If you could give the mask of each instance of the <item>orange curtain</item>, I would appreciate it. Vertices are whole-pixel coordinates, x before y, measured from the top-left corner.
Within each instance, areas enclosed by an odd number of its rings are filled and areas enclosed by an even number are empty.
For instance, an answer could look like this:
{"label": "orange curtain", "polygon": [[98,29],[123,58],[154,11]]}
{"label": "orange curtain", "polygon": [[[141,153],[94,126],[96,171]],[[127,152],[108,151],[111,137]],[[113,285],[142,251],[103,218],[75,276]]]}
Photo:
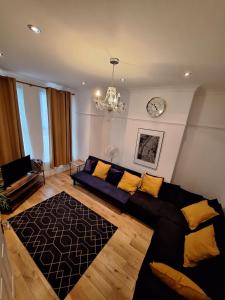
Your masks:
{"label": "orange curtain", "polygon": [[68,164],[71,160],[71,116],[71,93],[57,90],[52,88],[48,88],[47,91],[49,111],[50,128],[51,146],[52,159],[51,160],[51,167],[56,167],[62,165]]}
{"label": "orange curtain", "polygon": [[14,78],[4,77],[0,77],[0,165],[4,164],[17,159],[23,156],[24,154],[22,135],[20,121],[18,105],[16,87],[16,81]]}

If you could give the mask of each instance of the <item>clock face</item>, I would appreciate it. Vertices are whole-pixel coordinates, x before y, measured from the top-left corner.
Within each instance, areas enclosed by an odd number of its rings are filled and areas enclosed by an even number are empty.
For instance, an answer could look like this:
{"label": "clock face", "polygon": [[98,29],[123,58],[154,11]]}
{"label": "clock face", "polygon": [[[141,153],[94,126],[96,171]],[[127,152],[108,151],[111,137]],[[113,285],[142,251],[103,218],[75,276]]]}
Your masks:
{"label": "clock face", "polygon": [[151,117],[155,118],[160,116],[165,111],[166,107],[166,101],[163,99],[159,97],[153,97],[147,104],[146,109],[148,113],[149,113]]}

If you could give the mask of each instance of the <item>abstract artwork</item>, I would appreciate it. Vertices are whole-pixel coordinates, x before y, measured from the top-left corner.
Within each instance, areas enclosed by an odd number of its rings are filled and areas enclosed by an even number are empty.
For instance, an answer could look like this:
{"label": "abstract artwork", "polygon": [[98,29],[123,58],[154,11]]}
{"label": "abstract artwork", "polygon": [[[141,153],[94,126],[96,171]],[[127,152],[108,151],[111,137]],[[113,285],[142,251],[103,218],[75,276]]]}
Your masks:
{"label": "abstract artwork", "polygon": [[154,169],[157,169],[159,158],[163,140],[164,135],[164,131],[161,131],[146,129],[139,128],[138,130],[135,154],[134,162],[141,165]]}

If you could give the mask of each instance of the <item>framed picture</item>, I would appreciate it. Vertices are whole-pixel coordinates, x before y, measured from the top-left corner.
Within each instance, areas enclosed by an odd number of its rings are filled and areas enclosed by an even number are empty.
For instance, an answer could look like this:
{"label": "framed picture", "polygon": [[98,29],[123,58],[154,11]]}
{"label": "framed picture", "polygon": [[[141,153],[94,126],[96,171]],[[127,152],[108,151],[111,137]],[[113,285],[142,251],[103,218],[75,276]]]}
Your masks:
{"label": "framed picture", "polygon": [[136,163],[156,170],[157,168],[161,150],[162,145],[164,136],[164,131],[161,131],[146,129],[139,128],[138,130],[137,137],[135,154],[134,161]]}

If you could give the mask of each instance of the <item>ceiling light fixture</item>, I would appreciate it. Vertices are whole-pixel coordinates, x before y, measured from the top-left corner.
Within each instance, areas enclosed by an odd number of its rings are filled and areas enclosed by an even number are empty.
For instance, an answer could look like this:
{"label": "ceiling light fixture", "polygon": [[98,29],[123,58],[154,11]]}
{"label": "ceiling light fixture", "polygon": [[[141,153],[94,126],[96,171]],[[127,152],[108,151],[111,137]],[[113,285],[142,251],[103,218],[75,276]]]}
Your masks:
{"label": "ceiling light fixture", "polygon": [[32,31],[37,34],[41,33],[41,29],[33,25],[29,24],[26,26]]}
{"label": "ceiling light fixture", "polygon": [[101,91],[99,90],[97,90],[95,94],[96,98],[102,97],[101,96]]}
{"label": "ceiling light fixture", "polygon": [[86,84],[85,80],[84,82],[83,80],[82,85],[85,86]]}
{"label": "ceiling light fixture", "polygon": [[184,74],[184,78],[185,76],[186,78],[191,76],[192,72],[185,72]]}
{"label": "ceiling light fixture", "polygon": [[120,80],[121,82],[125,82],[125,78],[121,78]]}
{"label": "ceiling light fixture", "polygon": [[114,69],[115,65],[119,64],[119,59],[117,58],[110,58],[110,62],[113,66],[112,75],[111,85],[112,86],[108,87],[105,98],[101,97],[101,93],[100,90],[98,90],[96,91],[94,100],[96,107],[97,110],[103,110],[111,112],[111,111],[116,112],[122,112],[125,110],[126,106],[120,99],[120,93],[117,93],[116,87],[114,85]]}

